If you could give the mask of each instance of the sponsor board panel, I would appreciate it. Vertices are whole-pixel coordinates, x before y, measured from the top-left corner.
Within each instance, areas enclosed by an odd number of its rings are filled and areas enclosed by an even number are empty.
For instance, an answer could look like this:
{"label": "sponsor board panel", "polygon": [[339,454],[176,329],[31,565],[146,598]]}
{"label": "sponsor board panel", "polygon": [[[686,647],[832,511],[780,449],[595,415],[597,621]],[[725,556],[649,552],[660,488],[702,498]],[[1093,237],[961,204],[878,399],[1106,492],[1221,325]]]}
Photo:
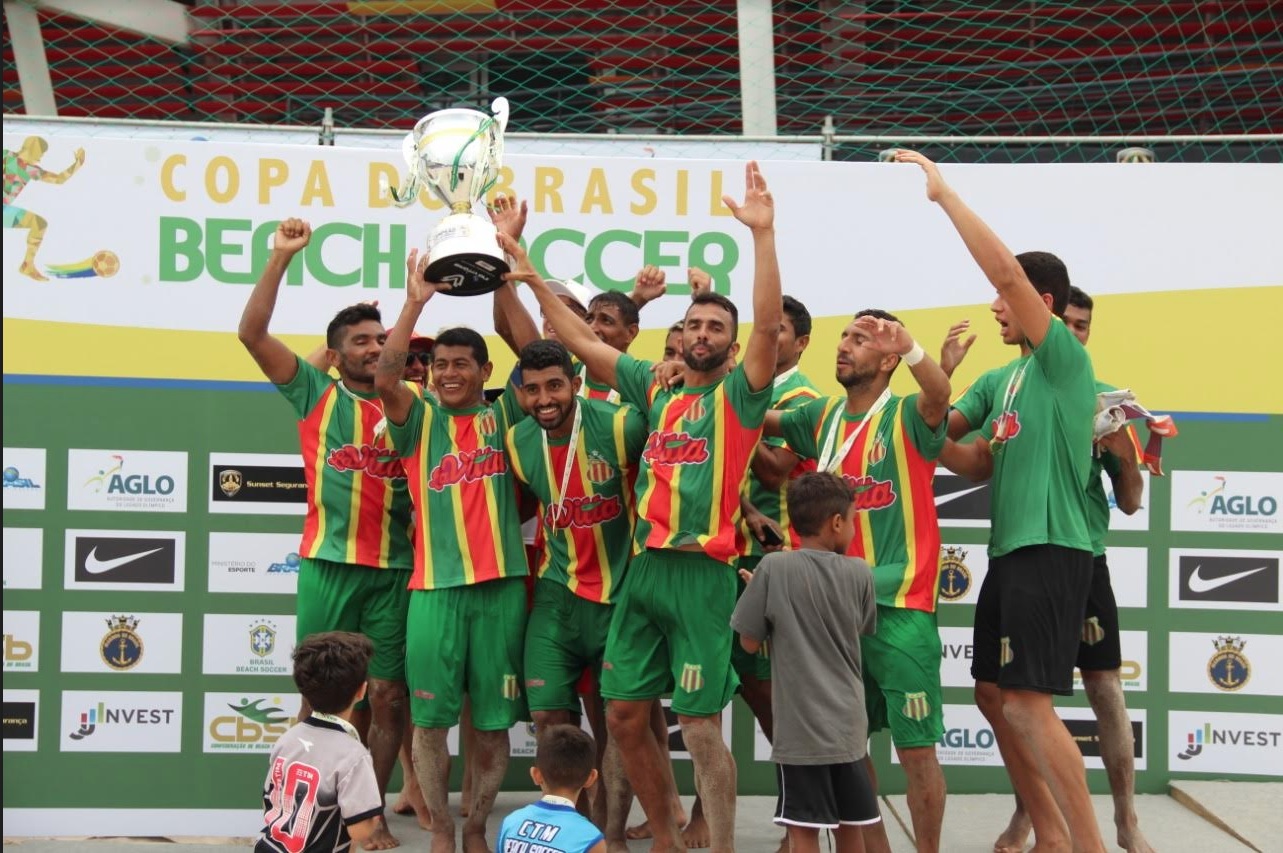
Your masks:
{"label": "sponsor board panel", "polygon": [[[1105,770],[1102,759],[1098,724],[1094,713],[1090,707],[1077,707],[1057,706],[1056,711],[1082,753],[1086,769]],[[1129,708],[1127,712],[1130,721],[1134,740],[1133,748],[1134,768],[1139,771],[1147,770],[1146,710]]]}
{"label": "sponsor board panel", "polygon": [[297,722],[297,714],[301,706],[301,697],[297,694],[242,692],[205,693],[204,700],[202,733],[203,753],[268,753],[282,735]]}
{"label": "sponsor board panel", "polygon": [[971,666],[973,659],[973,632],[971,627],[939,627],[942,651],[941,672],[941,681],[943,687],[960,687],[969,688],[974,687],[975,681],[971,675]]}
{"label": "sponsor board panel", "polygon": [[42,448],[18,448],[4,447],[0,481],[3,488],[3,509],[26,509],[45,510],[45,497],[47,489],[46,470],[46,450]]}
{"label": "sponsor board panel", "polygon": [[161,673],[176,674],[181,671],[183,614],[177,613],[138,612],[125,610],[102,612],[67,611],[62,614],[61,667],[63,672],[146,673]]}
{"label": "sponsor board panel", "polygon": [[299,534],[211,532],[209,536],[209,592],[259,594],[296,594],[300,559],[297,552],[300,542]]}
{"label": "sponsor board panel", "polygon": [[1106,472],[1102,470],[1101,475],[1103,488],[1110,508],[1109,529],[1127,531],[1149,531],[1149,512],[1151,493],[1150,473],[1145,470],[1140,471],[1143,484],[1140,506],[1135,513],[1129,515],[1123,512],[1118,508],[1112,482]]}
{"label": "sponsor board panel", "polygon": [[68,477],[67,481],[68,509],[77,510],[164,512],[186,513],[187,508],[188,474],[187,467],[188,453],[181,451],[156,451],[71,448],[68,452]]}
{"label": "sponsor board panel", "polygon": [[4,610],[3,615],[3,669],[5,673],[16,672],[38,672],[39,666],[40,611],[30,611]]}
{"label": "sponsor board panel", "polygon": [[1143,547],[1109,547],[1106,553],[1107,564],[1109,568],[1110,581],[1118,608],[1144,608],[1148,606],[1148,549]]}
{"label": "sponsor board panel", "polygon": [[37,690],[17,690],[3,689],[3,752],[33,752],[38,750],[39,698],[41,693]]}
{"label": "sponsor board panel", "polygon": [[226,513],[284,515],[304,515],[306,511],[307,492],[305,476],[301,458],[296,454],[211,453],[209,467],[209,512],[214,513]]}
{"label": "sponsor board panel", "polygon": [[941,549],[938,602],[942,604],[975,604],[987,570],[988,561],[986,545],[982,544],[944,544]]}
{"label": "sponsor board panel", "polygon": [[17,589],[40,589],[42,585],[43,553],[43,530],[39,528],[27,528],[5,527],[2,535],[3,555],[3,586],[4,590]]}
{"label": "sponsor board panel", "polygon": [[293,672],[291,657],[295,643],[296,622],[295,615],[206,614],[204,618],[202,670],[204,674],[269,675],[288,675]]}
{"label": "sponsor board panel", "polygon": [[178,753],[181,748],[182,713],[182,693],[176,692],[123,691],[63,691],[61,700],[60,733],[60,751],[68,752]]}
{"label": "sponsor board panel", "polygon": [[[1121,630],[1119,634],[1121,657],[1119,675],[1124,691],[1146,691],[1148,687],[1148,632]],[[1074,689],[1082,689],[1082,673],[1075,667],[1074,674]],[[1084,633],[1088,630],[1085,626]]]}
{"label": "sponsor board panel", "polygon": [[933,486],[936,508],[940,527],[989,528],[990,518],[991,483],[975,483],[942,467],[937,467]]}
{"label": "sponsor board panel", "polygon": [[1174,632],[1169,635],[1169,689],[1175,693],[1202,693],[1265,696],[1283,696],[1283,636],[1275,634],[1212,633]]}
{"label": "sponsor board panel", "polygon": [[1172,471],[1171,484],[1171,529],[1181,531],[1230,532],[1283,532],[1279,506],[1283,496],[1283,472],[1199,471]]}
{"label": "sponsor board panel", "polygon": [[1189,608],[1205,609],[1283,611],[1280,578],[1280,562],[1283,558],[1282,551],[1206,549],[1172,549],[1169,556],[1169,607],[1182,609]]}
{"label": "sponsor board panel", "polygon": [[1283,763],[1283,715],[1185,711],[1168,711],[1169,765],[1170,773],[1226,773],[1259,776],[1277,779]]}
{"label": "sponsor board panel", "polygon": [[[941,765],[962,766],[1003,766],[993,731],[978,708],[973,705],[962,705],[946,704],[943,709],[945,731],[940,743],[936,745],[937,757]],[[896,751],[891,749],[891,760],[893,764],[900,764]]]}
{"label": "sponsor board panel", "polygon": [[68,529],[65,534],[64,565],[64,585],[66,589],[95,590],[161,591],[182,591],[185,583],[185,553],[186,535],[185,531],[115,530]]}

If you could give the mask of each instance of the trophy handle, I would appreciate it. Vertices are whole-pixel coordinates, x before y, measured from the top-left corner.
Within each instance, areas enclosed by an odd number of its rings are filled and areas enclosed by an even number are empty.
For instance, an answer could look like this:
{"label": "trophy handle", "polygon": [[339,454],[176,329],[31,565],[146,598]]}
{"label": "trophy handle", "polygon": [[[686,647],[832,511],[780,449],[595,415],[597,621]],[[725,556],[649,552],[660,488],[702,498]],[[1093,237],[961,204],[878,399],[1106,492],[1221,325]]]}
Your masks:
{"label": "trophy handle", "polygon": [[403,181],[399,190],[391,187],[385,178],[380,177],[380,188],[382,192],[391,196],[394,206],[402,208],[409,206],[417,197],[420,180],[418,161],[418,126],[415,131],[408,134],[403,138],[402,147],[403,158],[407,164],[408,170],[406,177]]}

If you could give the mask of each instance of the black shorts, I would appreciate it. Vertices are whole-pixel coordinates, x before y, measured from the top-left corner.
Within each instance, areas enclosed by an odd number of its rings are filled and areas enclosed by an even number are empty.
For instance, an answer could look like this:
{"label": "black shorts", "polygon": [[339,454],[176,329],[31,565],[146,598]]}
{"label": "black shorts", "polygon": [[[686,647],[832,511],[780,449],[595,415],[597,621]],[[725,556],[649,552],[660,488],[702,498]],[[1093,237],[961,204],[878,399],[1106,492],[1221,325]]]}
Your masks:
{"label": "black shorts", "polygon": [[776,765],[779,793],[774,820],[775,824],[813,828],[836,828],[840,825],[864,825],[876,823],[881,820],[877,799],[862,760],[842,764],[820,765]]}
{"label": "black shorts", "polygon": [[1027,546],[991,560],[977,600],[973,638],[972,677],[979,681],[996,683],[1000,688],[1025,690],[1062,695],[1072,695],[1073,676],[1092,576],[1092,553],[1053,545]]}
{"label": "black shorts", "polygon": [[1106,558],[1104,554],[1094,557],[1091,585],[1087,602],[1076,663],[1079,669],[1089,671],[1108,671],[1121,669],[1121,654],[1118,609],[1111,583]]}

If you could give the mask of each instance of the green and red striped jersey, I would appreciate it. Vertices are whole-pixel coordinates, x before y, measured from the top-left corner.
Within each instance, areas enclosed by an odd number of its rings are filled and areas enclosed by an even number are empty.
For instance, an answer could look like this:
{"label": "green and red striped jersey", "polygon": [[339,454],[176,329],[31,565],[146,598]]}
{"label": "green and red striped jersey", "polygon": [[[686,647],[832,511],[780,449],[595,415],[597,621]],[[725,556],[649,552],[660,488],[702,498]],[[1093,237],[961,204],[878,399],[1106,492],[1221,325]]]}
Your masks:
{"label": "green and red striped jersey", "polygon": [[698,544],[708,556],[731,565],[738,557],[739,494],[770,403],[770,386],[753,392],[741,365],[716,384],[700,388],[663,389],[651,374],[651,363],[621,353],[615,370],[622,399],[646,415],[650,432],[641,458],[636,489],[638,517],[634,546],[635,554],[647,548],[664,549]]}
{"label": "green and red striped jersey", "polygon": [[[792,528],[788,517],[786,497],[788,482],[804,473],[816,471],[814,459],[800,458],[797,464],[779,489],[767,489],[750,470],[743,488],[751,504],[766,516],[776,522],[786,535],[788,548],[800,548],[800,538]],[[820,396],[820,391],[795,367],[774,378],[770,409],[785,411],[795,409]],[[751,557],[766,554],[763,546],[748,528],[747,523],[740,521],[740,552]],[[792,450],[784,439],[777,437],[762,437],[760,444]]]}
{"label": "green and red striped jersey", "polygon": [[378,397],[356,393],[299,357],[296,375],[289,383],[276,386],[296,411],[308,496],[307,510],[299,553],[302,557],[377,568],[409,569],[413,567],[412,528],[412,506],[403,463],[386,434],[375,435],[376,428],[384,419],[383,406]]}
{"label": "green and red striped jersey", "polygon": [[[931,612],[935,611],[941,542],[932,486],[936,466],[934,461],[945,444],[947,419],[935,428],[928,427],[916,409],[917,393],[903,398],[892,396],[865,427],[842,461],[840,470],[844,480],[855,490],[856,531],[846,554],[865,559],[873,568],[878,605]],[[782,434],[797,454],[817,460],[835,419],[841,419],[833,442],[837,450],[860,425],[867,413],[849,415],[844,396],[817,399],[781,416]]]}
{"label": "green and red striped jersey", "polygon": [[632,407],[581,399],[576,402],[583,415],[565,495],[560,493],[569,451],[569,437],[549,438],[545,456],[544,430],[530,417],[507,430],[507,451],[516,477],[538,500],[543,546],[538,575],[565,585],[575,594],[592,602],[609,603],[618,589],[629,561],[635,514],[634,493],[637,463],[648,435],[644,418]]}
{"label": "green and red striped jersey", "polygon": [[520,529],[516,489],[504,445],[507,428],[524,416],[517,403],[515,390],[511,384],[493,405],[481,405],[463,410],[445,409],[432,397],[416,398],[404,425],[389,424],[393,445],[400,451],[409,480],[409,490],[419,514],[415,528],[414,571],[408,587],[428,590],[461,586],[529,574]]}

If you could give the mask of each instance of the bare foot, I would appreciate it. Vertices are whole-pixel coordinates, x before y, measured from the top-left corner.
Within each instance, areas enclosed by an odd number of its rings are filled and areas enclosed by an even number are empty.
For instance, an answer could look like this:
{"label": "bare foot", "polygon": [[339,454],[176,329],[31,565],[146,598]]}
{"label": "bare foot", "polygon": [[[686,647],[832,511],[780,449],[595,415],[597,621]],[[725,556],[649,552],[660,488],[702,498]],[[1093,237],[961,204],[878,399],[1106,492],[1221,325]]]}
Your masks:
{"label": "bare foot", "polygon": [[1032,825],[1027,815],[1022,811],[1018,811],[1013,814],[1008,826],[994,843],[994,853],[1023,853],[1032,830]]}
{"label": "bare foot", "polygon": [[362,844],[362,848],[367,851],[392,849],[400,846],[400,842],[391,834],[384,819],[379,818],[371,836]]}
{"label": "bare foot", "polygon": [[27,263],[22,263],[19,268],[19,272],[36,281],[48,281],[48,278],[41,273],[33,264]]}
{"label": "bare foot", "polygon": [[1119,846],[1130,853],[1156,853],[1135,824],[1134,824],[1129,827],[1119,825],[1117,835],[1117,842]]}
{"label": "bare foot", "polygon": [[777,853],[789,853],[790,849],[790,845],[787,831],[781,840],[776,852]]}
{"label": "bare foot", "polygon": [[[653,833],[647,820],[640,824],[627,828],[625,833],[627,840],[643,840],[653,838]],[[684,808],[679,800],[674,800],[672,807],[676,825],[680,827],[687,823],[687,817]]]}
{"label": "bare foot", "polygon": [[465,832],[463,836],[463,847],[464,853],[491,853],[485,838],[484,832],[475,833]]}
{"label": "bare foot", "polygon": [[682,839],[688,849],[701,849],[708,848],[711,843],[711,834],[701,809],[694,812],[692,818],[682,831]]}
{"label": "bare foot", "polygon": [[449,831],[433,831],[430,849],[430,853],[455,853],[456,848],[454,830],[452,825]]}
{"label": "bare foot", "polygon": [[407,787],[402,790],[393,808],[394,813],[402,815],[415,814],[419,825],[424,831],[432,831],[432,822],[430,812],[424,800],[421,791],[416,787],[411,789]]}

